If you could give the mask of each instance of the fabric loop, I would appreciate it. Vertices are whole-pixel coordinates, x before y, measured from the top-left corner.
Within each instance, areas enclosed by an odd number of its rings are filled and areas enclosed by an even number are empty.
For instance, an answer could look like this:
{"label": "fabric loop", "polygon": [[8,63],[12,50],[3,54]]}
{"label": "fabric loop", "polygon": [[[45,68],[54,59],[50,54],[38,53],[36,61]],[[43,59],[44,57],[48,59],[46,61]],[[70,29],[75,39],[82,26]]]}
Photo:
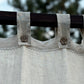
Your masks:
{"label": "fabric loop", "polygon": [[69,48],[70,40],[70,15],[68,14],[57,14],[58,25],[57,32],[58,46],[60,48]]}
{"label": "fabric loop", "polygon": [[17,12],[17,30],[18,44],[20,45],[24,45],[29,46],[31,43],[31,36],[30,23],[30,12]]}

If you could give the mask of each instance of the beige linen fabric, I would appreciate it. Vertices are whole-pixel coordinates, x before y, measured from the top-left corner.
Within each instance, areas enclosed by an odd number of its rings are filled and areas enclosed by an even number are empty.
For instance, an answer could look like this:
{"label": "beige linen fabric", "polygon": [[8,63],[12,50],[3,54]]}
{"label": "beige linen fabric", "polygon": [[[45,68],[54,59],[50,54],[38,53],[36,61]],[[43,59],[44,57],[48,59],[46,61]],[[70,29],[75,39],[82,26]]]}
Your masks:
{"label": "beige linen fabric", "polygon": [[[19,29],[21,28],[20,24],[19,26],[18,24],[17,30],[19,34],[16,35],[12,37],[6,38],[0,38],[0,76],[0,84],[84,84],[84,46],[82,41],[82,44],[77,44],[72,41],[71,42],[70,35],[70,15],[68,14],[64,15],[60,14],[57,14],[58,22],[58,27],[57,29],[55,38],[51,39],[47,41],[42,42],[37,40],[32,37],[30,37],[30,31],[27,32],[29,33],[28,38],[25,38],[21,40],[20,37],[23,36],[27,35],[26,30],[25,32],[24,30],[25,34],[19,32],[23,32],[23,29]],[[26,17],[30,18],[30,13],[25,13],[18,12],[17,18],[18,22],[22,18],[21,15],[22,13],[24,17]],[[22,28],[24,28],[26,24],[29,24],[30,24],[28,20],[28,23],[26,21],[27,18],[25,18],[25,23],[22,22],[23,25]],[[61,43],[60,41],[62,37],[64,37],[68,40],[63,40]],[[28,28],[26,27],[29,30],[30,30],[30,25],[28,25]],[[82,31],[82,34],[84,38],[84,31]],[[60,44],[64,42],[65,43],[64,45]],[[19,17],[21,18],[18,19],[18,16]],[[28,15],[28,16],[25,15],[29,14]],[[22,41],[25,40],[25,42]],[[21,23],[16,23],[19,24]],[[31,41],[28,40],[30,39]],[[20,40],[20,45],[19,43]],[[68,42],[65,42],[66,41]]]}

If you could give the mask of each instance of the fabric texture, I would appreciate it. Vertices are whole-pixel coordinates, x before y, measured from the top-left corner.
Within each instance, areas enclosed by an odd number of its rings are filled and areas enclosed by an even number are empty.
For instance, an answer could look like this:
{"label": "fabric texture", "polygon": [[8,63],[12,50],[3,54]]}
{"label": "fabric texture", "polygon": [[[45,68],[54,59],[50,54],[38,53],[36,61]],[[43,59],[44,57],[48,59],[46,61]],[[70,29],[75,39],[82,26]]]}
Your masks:
{"label": "fabric texture", "polygon": [[[70,15],[68,14],[62,15],[64,14],[57,14],[58,22],[58,28],[56,28],[57,30],[55,33],[55,38],[53,38],[47,41],[42,42],[37,40],[32,37],[31,38],[30,24],[30,20],[28,20],[26,19],[30,18],[30,13],[27,13],[18,12],[17,19],[17,28],[18,34],[12,37],[6,38],[0,38],[0,77],[0,84],[84,84],[84,45],[84,30],[80,30],[83,38],[82,44],[77,44],[73,42],[70,38]],[[23,17],[28,17],[24,19],[24,23],[21,18],[25,18]],[[24,29],[28,30],[26,31],[22,30]],[[20,19],[21,19],[21,21],[19,21]],[[23,38],[20,37],[23,36]],[[26,35],[27,37],[24,36]],[[28,16],[26,15],[28,14]],[[26,22],[28,21],[28,23]],[[20,23],[21,22],[21,25]],[[25,26],[26,25],[28,26]]]}
{"label": "fabric texture", "polygon": [[17,26],[17,30],[18,44],[21,45],[26,45],[27,46],[31,44],[31,40],[30,35],[31,37],[30,26],[30,12],[22,12],[18,13],[17,11],[17,24],[18,22]]}

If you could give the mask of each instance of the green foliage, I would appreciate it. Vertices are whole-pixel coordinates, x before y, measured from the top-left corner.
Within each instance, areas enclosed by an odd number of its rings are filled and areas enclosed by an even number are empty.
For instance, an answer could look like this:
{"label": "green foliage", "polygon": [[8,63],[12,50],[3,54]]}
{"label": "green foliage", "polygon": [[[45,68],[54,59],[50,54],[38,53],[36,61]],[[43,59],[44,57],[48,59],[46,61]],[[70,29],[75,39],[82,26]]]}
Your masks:
{"label": "green foliage", "polygon": [[[53,13],[60,12],[65,13],[63,12],[73,14],[79,14],[83,12],[79,12],[78,11],[78,10],[80,6],[79,2],[82,0],[25,0],[25,1],[24,5],[21,0],[12,0],[10,3],[10,0],[7,0],[9,1],[7,2],[15,8],[22,11],[26,11],[35,12],[35,13],[39,11],[41,12],[39,13]],[[80,10],[82,11],[82,9]]]}
{"label": "green foliage", "polygon": [[41,40],[42,41],[48,40],[47,39],[44,35],[45,31],[44,28],[42,28],[36,27],[36,29],[32,30],[32,35],[33,37]]}
{"label": "green foliage", "polygon": [[1,28],[3,28],[3,32],[0,33],[0,37],[5,38],[7,37],[6,33],[8,32],[8,28],[7,25],[1,25]]}

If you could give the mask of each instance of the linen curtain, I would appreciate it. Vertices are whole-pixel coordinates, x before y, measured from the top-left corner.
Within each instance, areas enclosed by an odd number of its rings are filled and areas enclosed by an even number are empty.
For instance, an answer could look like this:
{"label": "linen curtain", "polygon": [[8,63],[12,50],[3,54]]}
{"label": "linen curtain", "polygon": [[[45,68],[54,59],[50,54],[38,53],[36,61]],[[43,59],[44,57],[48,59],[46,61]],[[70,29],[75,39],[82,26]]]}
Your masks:
{"label": "linen curtain", "polygon": [[17,12],[17,35],[7,38],[0,38],[0,84],[84,84],[84,29],[80,29],[83,39],[81,44],[77,44],[73,42],[70,38],[70,15],[68,14],[57,14],[58,26],[55,31],[55,37],[47,41],[42,42],[37,40],[32,37],[31,37],[30,18],[30,12]]}

